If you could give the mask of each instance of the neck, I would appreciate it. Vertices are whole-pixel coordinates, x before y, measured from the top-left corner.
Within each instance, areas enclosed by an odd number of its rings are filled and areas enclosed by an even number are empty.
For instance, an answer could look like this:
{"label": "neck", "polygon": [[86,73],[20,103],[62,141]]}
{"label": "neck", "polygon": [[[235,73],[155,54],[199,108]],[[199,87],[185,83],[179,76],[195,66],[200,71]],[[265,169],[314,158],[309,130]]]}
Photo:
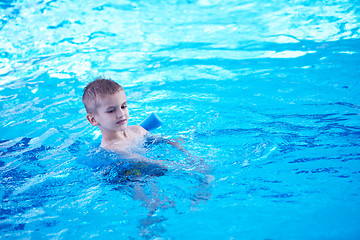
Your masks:
{"label": "neck", "polygon": [[116,131],[110,132],[102,131],[102,144],[110,144],[117,141],[122,141],[128,139],[129,137],[127,130],[123,130],[125,131]]}

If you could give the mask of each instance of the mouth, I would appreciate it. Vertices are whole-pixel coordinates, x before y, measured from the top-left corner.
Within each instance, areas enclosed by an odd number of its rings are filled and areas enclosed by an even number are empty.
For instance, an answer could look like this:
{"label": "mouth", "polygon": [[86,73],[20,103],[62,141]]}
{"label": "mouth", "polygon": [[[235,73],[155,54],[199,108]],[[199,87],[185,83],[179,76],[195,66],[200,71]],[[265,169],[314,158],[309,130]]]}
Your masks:
{"label": "mouth", "polygon": [[127,120],[128,119],[122,119],[124,120],[117,121],[116,124],[121,125],[125,124]]}

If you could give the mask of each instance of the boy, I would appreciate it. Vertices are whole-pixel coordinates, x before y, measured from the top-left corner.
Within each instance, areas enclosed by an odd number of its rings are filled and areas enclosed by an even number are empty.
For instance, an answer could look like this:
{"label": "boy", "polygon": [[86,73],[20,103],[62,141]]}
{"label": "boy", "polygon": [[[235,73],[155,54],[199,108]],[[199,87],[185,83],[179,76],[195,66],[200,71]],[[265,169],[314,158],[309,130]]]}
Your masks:
{"label": "boy", "polygon": [[[87,112],[87,119],[91,125],[99,127],[102,134],[102,139],[100,147],[105,149],[124,154],[130,159],[136,160],[136,164],[130,165],[126,168],[121,168],[122,171],[118,171],[122,176],[115,177],[112,181],[119,182],[130,179],[130,180],[145,175],[159,176],[163,175],[166,170],[162,160],[155,161],[142,156],[139,154],[132,154],[131,150],[136,144],[136,140],[141,139],[149,132],[140,126],[128,126],[129,114],[125,92],[123,88],[118,84],[110,79],[99,77],[85,87],[82,99]],[[140,183],[135,183],[135,193],[134,198],[144,201],[149,206],[149,216],[151,216],[159,206],[166,204],[163,200],[162,202],[157,195],[157,189],[151,192],[156,196],[147,196],[144,192]],[[162,140],[185,153],[187,156],[192,157],[194,162],[196,158],[192,156],[178,143],[163,139]],[[182,164],[173,163],[172,165],[183,167]],[[206,176],[205,184],[210,180],[209,176]],[[200,167],[203,168],[203,160],[199,159],[201,164]],[[121,166],[122,162],[117,164]]]}
{"label": "boy", "polygon": [[[130,153],[132,148],[136,145],[136,140],[141,139],[149,132],[139,125],[127,126],[129,118],[129,114],[125,92],[123,88],[113,80],[99,77],[92,82],[91,82],[85,87],[82,99],[87,112],[87,120],[94,126],[98,126],[102,134],[102,141],[100,147],[105,149],[114,151],[119,153],[128,154]],[[162,139],[162,140],[185,153],[188,154],[186,150],[177,142]]]}
{"label": "boy", "polygon": [[87,112],[87,119],[91,125],[99,127],[102,134],[102,139],[100,147],[104,149],[126,154],[130,152],[131,148],[136,144],[136,140],[144,137],[148,133],[145,129],[138,125],[128,126],[129,114],[125,92],[122,87],[111,79],[106,79],[102,77],[99,77],[92,82],[91,82],[85,87],[82,99]]}

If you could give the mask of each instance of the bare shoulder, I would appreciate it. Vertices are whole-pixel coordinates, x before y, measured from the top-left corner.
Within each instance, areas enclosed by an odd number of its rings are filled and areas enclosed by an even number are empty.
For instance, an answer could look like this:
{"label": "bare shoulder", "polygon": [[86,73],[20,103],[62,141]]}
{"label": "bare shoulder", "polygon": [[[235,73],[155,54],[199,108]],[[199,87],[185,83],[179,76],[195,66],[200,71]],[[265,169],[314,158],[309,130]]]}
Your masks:
{"label": "bare shoulder", "polygon": [[131,125],[133,126],[128,126],[128,130],[134,134],[136,135],[145,136],[143,135],[147,134],[147,130],[146,130],[142,127],[138,125]]}

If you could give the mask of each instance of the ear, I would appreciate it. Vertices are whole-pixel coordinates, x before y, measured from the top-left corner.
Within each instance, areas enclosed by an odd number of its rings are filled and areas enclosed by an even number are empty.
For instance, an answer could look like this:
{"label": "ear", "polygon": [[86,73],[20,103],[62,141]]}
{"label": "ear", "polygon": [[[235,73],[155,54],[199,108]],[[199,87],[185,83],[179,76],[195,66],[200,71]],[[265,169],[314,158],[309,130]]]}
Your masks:
{"label": "ear", "polygon": [[87,114],[86,119],[87,117],[87,119],[90,123],[90,124],[94,126],[98,126],[99,124],[99,123],[96,119],[92,114]]}

